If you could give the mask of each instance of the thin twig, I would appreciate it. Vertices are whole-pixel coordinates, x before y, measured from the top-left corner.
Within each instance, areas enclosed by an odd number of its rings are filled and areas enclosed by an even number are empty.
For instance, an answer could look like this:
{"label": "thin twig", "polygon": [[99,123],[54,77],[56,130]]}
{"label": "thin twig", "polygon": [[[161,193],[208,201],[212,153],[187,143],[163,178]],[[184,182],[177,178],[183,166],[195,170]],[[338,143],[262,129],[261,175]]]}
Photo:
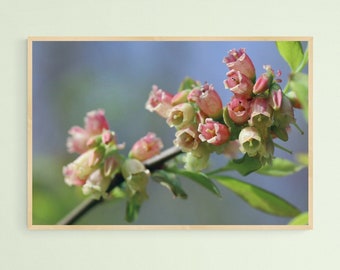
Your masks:
{"label": "thin twig", "polygon": [[[76,207],[56,224],[61,225],[72,225],[81,217],[91,209],[95,206],[99,204],[104,201],[103,198],[98,199],[98,200],[90,198],[85,200]],[[182,152],[178,147],[171,147],[162,152],[158,155],[152,158],[145,161],[143,165],[152,172],[158,169],[162,168],[165,162],[173,158]],[[112,181],[107,191],[108,192],[112,191],[116,187],[120,185],[125,181],[121,174],[117,174]]]}

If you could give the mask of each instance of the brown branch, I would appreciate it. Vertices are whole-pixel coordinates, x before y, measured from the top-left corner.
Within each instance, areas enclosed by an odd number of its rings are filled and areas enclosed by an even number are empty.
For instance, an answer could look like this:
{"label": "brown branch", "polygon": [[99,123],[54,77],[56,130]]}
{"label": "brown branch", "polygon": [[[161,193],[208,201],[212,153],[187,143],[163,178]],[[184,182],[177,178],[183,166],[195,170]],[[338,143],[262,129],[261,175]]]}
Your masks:
{"label": "brown branch", "polygon": [[[81,217],[87,212],[95,206],[99,204],[105,200],[103,198],[97,199],[99,200],[89,198],[85,200],[76,207],[56,224],[61,225],[72,225]],[[152,158],[145,161],[143,165],[152,172],[163,167],[164,163],[169,160],[181,153],[180,149],[176,147],[171,147]],[[110,186],[108,188],[107,192],[112,191],[116,187],[120,185],[124,182],[124,178],[121,174],[117,174],[111,182]]]}

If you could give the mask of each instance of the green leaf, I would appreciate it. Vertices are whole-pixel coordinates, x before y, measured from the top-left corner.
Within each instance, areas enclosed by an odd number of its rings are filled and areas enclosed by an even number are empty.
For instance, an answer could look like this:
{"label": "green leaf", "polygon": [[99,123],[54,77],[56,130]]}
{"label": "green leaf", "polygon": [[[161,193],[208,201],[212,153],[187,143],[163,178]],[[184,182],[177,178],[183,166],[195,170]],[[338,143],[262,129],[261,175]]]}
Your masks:
{"label": "green leaf", "polygon": [[308,225],[309,220],[308,222],[309,217],[308,212],[304,212],[302,213],[291,220],[288,224],[289,225]]}
{"label": "green leaf", "polygon": [[290,68],[294,73],[300,65],[304,58],[303,49],[300,41],[277,41],[276,43],[279,53],[288,64]]}
{"label": "green leaf", "polygon": [[196,81],[189,77],[184,77],[186,78],[182,81],[178,90],[178,92],[189,89],[193,89],[192,88],[199,85]]}
{"label": "green leaf", "polygon": [[296,160],[301,164],[307,166],[308,166],[309,161],[309,157],[307,153],[297,153],[295,156]]}
{"label": "green leaf", "polygon": [[271,165],[268,164],[264,166],[257,171],[257,173],[264,175],[268,175],[277,177],[290,175],[295,173],[299,171],[305,167],[304,165],[298,164],[286,159],[278,158],[274,158]]}
{"label": "green leaf", "polygon": [[221,197],[221,196],[220,192],[218,188],[210,178],[205,174],[201,172],[195,172],[184,170],[171,170],[171,172],[184,176],[189,179],[190,179],[199,184],[218,196]]}
{"label": "green leaf", "polygon": [[249,157],[246,153],[242,158],[238,159],[231,160],[227,165],[226,168],[229,170],[234,170],[238,171],[241,175],[245,176],[255,171],[256,171],[262,167],[262,164],[260,160],[256,157]]}
{"label": "green leaf", "polygon": [[174,173],[170,173],[163,170],[158,170],[152,174],[152,179],[169,189],[175,197],[180,197],[178,198],[186,199],[187,198],[187,194],[185,192],[182,188],[179,181],[177,181],[176,176]]}
{"label": "green leaf", "polygon": [[278,216],[287,217],[294,217],[301,213],[297,208],[282,198],[272,193],[261,188],[256,186],[228,176],[213,176],[216,180],[240,197],[252,207],[266,213]]}
{"label": "green leaf", "polygon": [[291,90],[295,92],[296,95],[302,106],[303,112],[304,112],[304,116],[308,123],[308,75],[303,73],[295,73],[290,76],[289,87],[290,85]]}

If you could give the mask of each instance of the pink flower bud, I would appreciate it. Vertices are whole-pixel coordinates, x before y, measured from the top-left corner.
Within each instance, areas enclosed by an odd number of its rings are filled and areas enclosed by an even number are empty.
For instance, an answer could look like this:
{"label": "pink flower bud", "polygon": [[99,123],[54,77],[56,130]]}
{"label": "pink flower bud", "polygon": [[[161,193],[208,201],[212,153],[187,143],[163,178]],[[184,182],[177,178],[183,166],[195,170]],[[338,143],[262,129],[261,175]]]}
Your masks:
{"label": "pink flower bud", "polygon": [[277,90],[273,90],[270,94],[269,101],[270,106],[276,111],[280,109],[282,101],[283,94],[281,89]]}
{"label": "pink flower bud", "polygon": [[303,108],[302,107],[302,104],[301,103],[297,97],[296,93],[293,91],[291,91],[286,94],[286,95],[289,99],[291,102],[293,107],[299,109]]}
{"label": "pink flower bud", "polygon": [[230,102],[227,106],[229,116],[231,120],[237,124],[242,124],[248,121],[248,120],[250,116],[250,103],[247,99],[240,97],[233,96]]}
{"label": "pink flower bud", "polygon": [[172,127],[176,127],[177,129],[182,128],[193,122],[194,117],[195,113],[194,109],[191,104],[187,103],[183,103],[178,105],[177,105],[171,109],[168,115],[167,121],[166,121],[169,126]]}
{"label": "pink flower bud", "polygon": [[167,118],[169,112],[172,107],[171,102],[173,96],[169,93],[161,89],[159,89],[157,85],[153,85],[152,89],[149,95],[149,97],[146,103],[145,108],[153,113],[154,111],[162,117]]}
{"label": "pink flower bud", "polygon": [[196,103],[201,111],[209,117],[213,118],[217,118],[221,116],[223,109],[222,101],[218,93],[217,93],[212,85],[204,84],[200,89],[196,88],[191,91],[188,96],[188,100]]}
{"label": "pink flower bud", "polygon": [[104,110],[100,109],[99,110],[93,111],[88,112],[84,120],[85,124],[85,130],[91,135],[99,135],[101,134],[103,130],[109,130],[109,126],[105,116],[105,114]]}
{"label": "pink flower bud", "polygon": [[272,119],[272,109],[269,105],[269,103],[267,99],[258,97],[253,100],[251,108],[251,116],[249,121],[249,125],[253,126],[262,127],[267,127],[271,126],[273,122]]}
{"label": "pink flower bud", "polygon": [[184,103],[188,101],[187,98],[189,94],[192,91],[189,89],[185,90],[183,90],[174,95],[171,101],[171,105],[174,106],[179,104]]}
{"label": "pink flower bud", "polygon": [[119,169],[119,163],[116,158],[116,157],[113,156],[105,159],[103,169],[102,167],[102,172],[105,177],[110,177],[112,178],[114,173],[116,173]]}
{"label": "pink flower bud", "polygon": [[115,143],[116,143],[116,139],[115,132],[113,132],[108,130],[104,130],[106,131],[103,131],[102,136],[102,141],[104,144],[108,144],[112,142]]}
{"label": "pink flower bud", "polygon": [[176,139],[174,141],[174,145],[180,147],[183,151],[188,152],[197,149],[198,145],[199,145],[200,141],[198,137],[198,133],[196,127],[192,126],[191,126],[184,129],[182,129],[176,132],[175,137],[176,135]]}
{"label": "pink flower bud", "polygon": [[253,93],[255,94],[259,94],[264,92],[269,89],[273,81],[274,76],[274,72],[271,67],[272,66],[266,65],[264,66],[263,66],[266,71],[266,73],[263,73],[258,79],[255,84],[253,88]]}
{"label": "pink flower bud", "polygon": [[229,88],[235,95],[244,97],[245,98],[250,98],[252,94],[253,86],[253,84],[251,80],[246,76],[239,71],[233,70],[232,70],[227,73],[228,79],[224,81],[225,88]]}
{"label": "pink flower bud", "polygon": [[255,127],[246,127],[241,130],[241,131],[239,135],[240,151],[244,153],[246,153],[251,157],[256,156],[257,154],[261,149],[261,138],[258,131]]}
{"label": "pink flower bud", "polygon": [[198,132],[202,133],[198,136],[202,142],[206,141],[211,144],[215,145],[219,145],[223,144],[228,141],[228,140],[230,136],[230,132],[227,126],[218,122],[214,121],[210,118],[206,118],[208,119],[205,119],[205,124],[199,124],[198,128]]}
{"label": "pink flower bud", "polygon": [[156,137],[157,136],[153,133],[149,132],[147,135],[138,140],[133,146],[130,152],[129,151],[129,156],[132,158],[138,159],[140,161],[144,161],[160,153],[160,151],[163,147],[163,144],[160,138]]}
{"label": "pink flower bud", "polygon": [[253,81],[255,78],[255,68],[251,60],[247,54],[245,53],[245,49],[239,49],[238,51],[235,49],[233,49],[228,52],[228,56],[226,56],[223,60],[223,62],[227,65],[230,70],[235,69],[233,70],[239,71]]}

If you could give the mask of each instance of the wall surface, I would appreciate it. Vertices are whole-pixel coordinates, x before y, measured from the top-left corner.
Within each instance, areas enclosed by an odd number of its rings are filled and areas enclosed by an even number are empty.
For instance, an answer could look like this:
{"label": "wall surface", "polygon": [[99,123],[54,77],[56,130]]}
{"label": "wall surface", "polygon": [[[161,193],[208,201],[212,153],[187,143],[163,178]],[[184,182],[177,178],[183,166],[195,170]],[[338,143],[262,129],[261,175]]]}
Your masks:
{"label": "wall surface", "polygon": [[[337,47],[339,40],[338,29],[340,13],[334,0],[322,3],[315,1],[287,1],[276,3],[264,0],[256,1],[186,1],[178,0],[165,3],[154,0],[133,1],[123,0],[82,1],[0,0],[0,31],[1,35],[0,72],[2,80],[0,106],[3,122],[1,137],[1,167],[3,187],[0,191],[1,204],[0,211],[0,269],[7,269],[97,269],[110,267],[124,269],[311,269],[321,269],[326,263],[336,270],[340,245],[340,236],[338,230],[340,223],[337,198],[340,185],[337,169],[338,165],[337,151],[340,145],[338,138],[337,111],[340,100],[338,74],[339,53]],[[29,36],[314,36],[313,123],[313,150],[314,158],[313,171],[314,229],[309,231],[49,231],[31,231],[27,229],[27,160],[26,156],[27,100],[27,40]]]}

